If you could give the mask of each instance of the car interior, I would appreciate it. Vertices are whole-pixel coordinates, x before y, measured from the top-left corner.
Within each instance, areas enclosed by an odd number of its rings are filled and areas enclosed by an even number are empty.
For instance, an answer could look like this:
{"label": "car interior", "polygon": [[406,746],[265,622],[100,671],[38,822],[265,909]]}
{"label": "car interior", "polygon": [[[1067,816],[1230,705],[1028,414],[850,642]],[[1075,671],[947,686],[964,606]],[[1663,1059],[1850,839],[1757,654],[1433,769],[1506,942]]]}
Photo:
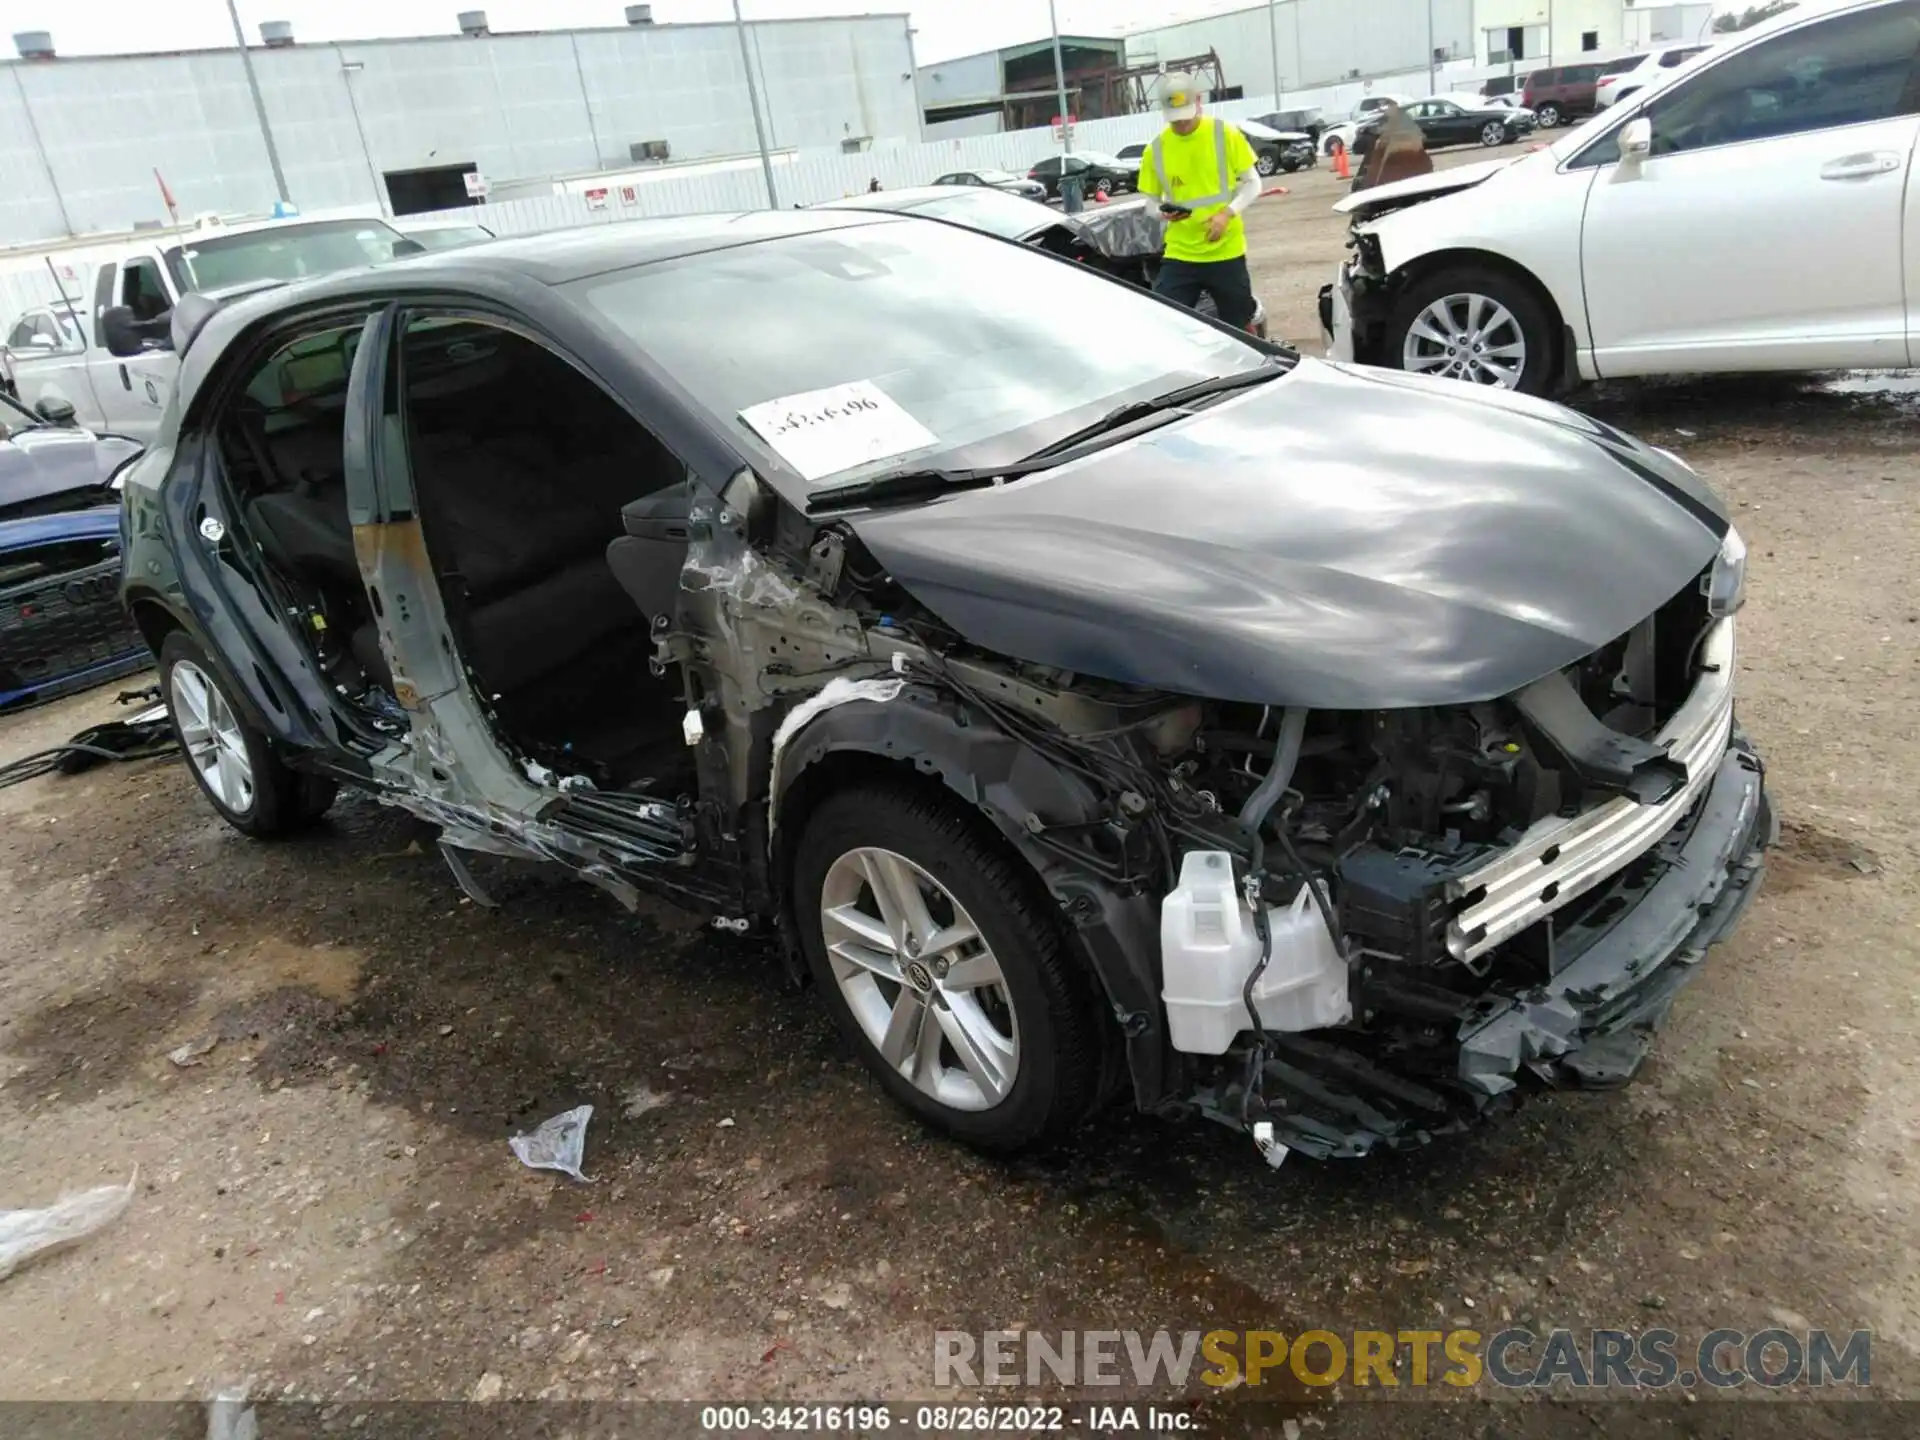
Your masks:
{"label": "car interior", "polygon": [[[607,788],[654,789],[685,779],[679,695],[671,682],[650,673],[652,616],[671,609],[686,548],[687,468],[595,384],[554,353],[508,330],[462,319],[413,319],[401,341],[400,386],[411,476],[422,529],[457,646],[502,739],[526,757]],[[302,338],[268,360],[222,418],[220,442],[245,525],[294,597],[307,639],[333,682],[371,718],[391,726],[401,719],[356,558],[347,508],[343,443],[346,385],[358,328]]]}

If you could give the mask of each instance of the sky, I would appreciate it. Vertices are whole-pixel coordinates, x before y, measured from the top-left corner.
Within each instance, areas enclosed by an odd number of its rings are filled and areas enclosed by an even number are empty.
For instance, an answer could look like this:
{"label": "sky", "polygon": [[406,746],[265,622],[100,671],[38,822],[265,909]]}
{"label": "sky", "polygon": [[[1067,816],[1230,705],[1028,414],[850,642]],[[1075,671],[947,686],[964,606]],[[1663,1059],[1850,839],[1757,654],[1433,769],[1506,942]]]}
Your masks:
{"label": "sky", "polygon": [[[250,40],[257,42],[260,21],[290,20],[298,41],[321,41],[454,32],[459,11],[485,9],[495,31],[569,28],[624,23],[625,0],[239,0],[239,12]],[[214,47],[233,43],[225,0],[0,0],[0,32],[50,30],[58,53],[79,55]],[[910,12],[917,60],[923,64],[1039,38],[1049,33],[1047,0],[740,0],[747,20],[827,14]],[[1245,6],[1252,0],[1057,0],[1062,33],[1108,34]],[[656,23],[731,20],[731,0],[652,0]]]}

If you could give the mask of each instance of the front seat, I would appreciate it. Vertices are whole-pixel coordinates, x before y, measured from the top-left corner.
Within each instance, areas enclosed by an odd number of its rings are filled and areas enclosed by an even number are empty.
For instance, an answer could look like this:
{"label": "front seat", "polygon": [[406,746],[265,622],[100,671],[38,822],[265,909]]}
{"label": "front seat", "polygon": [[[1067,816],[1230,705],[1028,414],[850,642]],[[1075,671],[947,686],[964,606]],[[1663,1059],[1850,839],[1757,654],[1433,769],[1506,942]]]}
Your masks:
{"label": "front seat", "polygon": [[629,503],[620,510],[625,533],[608,544],[605,560],[620,584],[651,625],[674,612],[690,539],[691,485],[686,480]]}

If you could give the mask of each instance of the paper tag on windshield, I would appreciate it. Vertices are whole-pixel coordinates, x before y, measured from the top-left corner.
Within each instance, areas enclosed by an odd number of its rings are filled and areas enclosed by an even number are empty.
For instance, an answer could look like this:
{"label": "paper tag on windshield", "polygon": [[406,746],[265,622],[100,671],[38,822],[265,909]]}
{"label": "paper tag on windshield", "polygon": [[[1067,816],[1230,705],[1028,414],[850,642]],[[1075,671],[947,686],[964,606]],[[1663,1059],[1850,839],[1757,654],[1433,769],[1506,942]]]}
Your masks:
{"label": "paper tag on windshield", "polygon": [[812,481],[871,462],[935,445],[938,438],[870,381],[854,382],[771,400],[741,410],[740,417],[807,480]]}

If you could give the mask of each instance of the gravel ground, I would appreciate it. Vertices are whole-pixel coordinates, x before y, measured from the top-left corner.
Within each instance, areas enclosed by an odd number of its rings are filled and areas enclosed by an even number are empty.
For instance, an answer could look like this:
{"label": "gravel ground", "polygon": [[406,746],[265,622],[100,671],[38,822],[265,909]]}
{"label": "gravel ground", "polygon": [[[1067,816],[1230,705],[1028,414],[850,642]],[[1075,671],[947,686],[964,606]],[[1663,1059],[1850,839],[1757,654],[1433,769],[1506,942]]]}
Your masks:
{"label": "gravel ground", "polygon": [[[525,867],[487,866],[502,909],[467,904],[416,823],[352,797],[309,839],[263,846],[224,829],[174,762],[151,762],[0,790],[0,1205],[27,1206],[140,1171],[135,1202],[113,1229],[0,1283],[0,1399],[199,1398],[225,1382],[320,1399],[928,1397],[934,1328],[1376,1328],[1548,1326],[1874,1330],[1873,1392],[1920,1400],[1920,1214],[1915,1205],[1920,834],[1915,823],[1920,402],[1912,382],[1741,381],[1602,386],[1574,402],[1687,457],[1729,498],[1754,554],[1741,655],[1744,720],[1766,755],[1785,833],[1757,905],[1687,993],[1639,1083],[1615,1095],[1550,1097],[1475,1135],[1416,1154],[1269,1171],[1241,1138],[1115,1112],[1062,1152],[999,1165],[932,1138],[890,1107],[767,953],[661,904],[628,916],[590,887]],[[1319,352],[1313,297],[1342,252],[1331,178],[1319,170],[1255,209],[1253,265],[1277,334]],[[1308,1433],[1521,1433],[1538,1407],[1471,1408],[1386,1406],[1348,1390],[1314,1393]],[[579,1102],[594,1104],[585,1186],[518,1166],[505,1137]],[[0,722],[0,762],[64,737],[115,708],[97,693]],[[1791,1434],[1867,1434],[1879,1420],[1858,1406],[1793,1406]],[[1712,1405],[1635,1414],[1699,1434]],[[1613,1425],[1622,1407],[1588,1404],[1580,1434]],[[166,1052],[214,1036],[199,1064],[178,1069]],[[1253,1426],[1260,1411],[1225,1406],[1215,1421]]]}

